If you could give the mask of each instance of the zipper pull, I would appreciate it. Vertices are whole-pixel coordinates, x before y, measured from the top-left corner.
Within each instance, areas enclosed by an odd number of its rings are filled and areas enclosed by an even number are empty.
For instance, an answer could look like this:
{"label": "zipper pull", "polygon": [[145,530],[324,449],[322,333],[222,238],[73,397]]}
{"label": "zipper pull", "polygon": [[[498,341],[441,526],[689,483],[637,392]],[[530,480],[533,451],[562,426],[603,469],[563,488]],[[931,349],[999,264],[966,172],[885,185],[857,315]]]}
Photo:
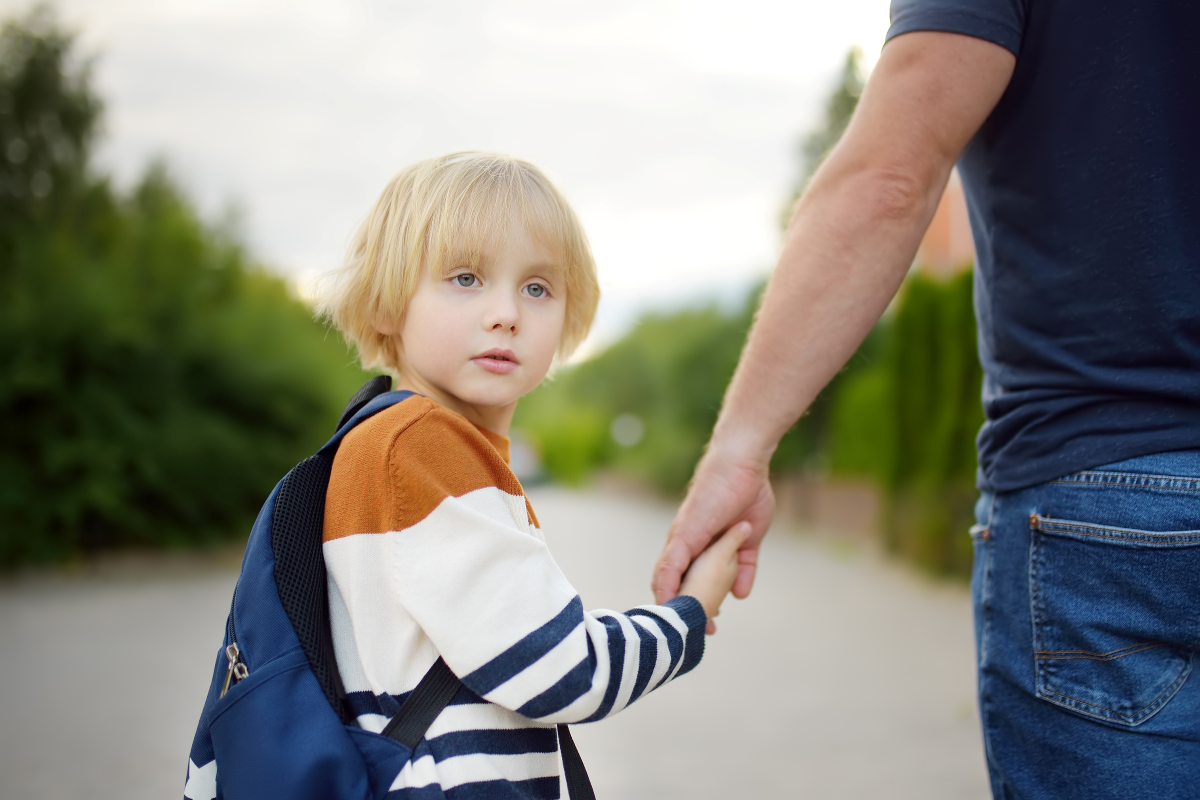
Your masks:
{"label": "zipper pull", "polygon": [[247,677],[248,669],[241,659],[241,654],[237,644],[233,641],[225,650],[225,654],[229,662],[229,666],[219,696],[224,697],[231,685]]}

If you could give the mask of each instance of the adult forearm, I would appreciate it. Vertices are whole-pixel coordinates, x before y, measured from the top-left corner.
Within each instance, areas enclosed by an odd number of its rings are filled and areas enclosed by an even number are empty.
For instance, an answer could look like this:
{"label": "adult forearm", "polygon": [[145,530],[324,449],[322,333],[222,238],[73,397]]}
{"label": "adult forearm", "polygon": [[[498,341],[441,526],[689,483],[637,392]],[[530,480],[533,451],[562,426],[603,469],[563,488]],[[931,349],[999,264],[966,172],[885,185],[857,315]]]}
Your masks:
{"label": "adult forearm", "polygon": [[921,237],[931,219],[955,159],[1000,98],[1016,63],[1011,53],[989,42],[956,34],[921,32],[899,36],[886,46],[842,142],[832,152],[797,205],[757,320],[727,395],[710,448],[728,451],[732,456],[759,461],[768,459],[779,439],[848,360],[889,303],[911,263]]}
{"label": "adult forearm", "polygon": [[938,32],[915,32],[896,37],[885,47],[847,131],[800,200],[787,233],[782,253],[711,439],[655,568],[653,587],[660,602],[676,594],[681,574],[712,538],[739,521],[748,521],[753,530],[739,552],[739,574],[732,591],[735,596],[746,597],[753,582],[759,546],[773,515],[774,503],[768,475],[769,459],[781,437],[855,351],[898,289],[933,213],[955,159],[1001,97],[1015,66],[1015,56],[995,44],[967,36]]}
{"label": "adult forearm", "polygon": [[758,460],[768,460],[780,438],[849,359],[886,308],[907,271],[948,176],[950,164],[921,176],[906,175],[857,161],[852,153],[833,153],[795,209],[779,260],[714,431],[712,446]]}

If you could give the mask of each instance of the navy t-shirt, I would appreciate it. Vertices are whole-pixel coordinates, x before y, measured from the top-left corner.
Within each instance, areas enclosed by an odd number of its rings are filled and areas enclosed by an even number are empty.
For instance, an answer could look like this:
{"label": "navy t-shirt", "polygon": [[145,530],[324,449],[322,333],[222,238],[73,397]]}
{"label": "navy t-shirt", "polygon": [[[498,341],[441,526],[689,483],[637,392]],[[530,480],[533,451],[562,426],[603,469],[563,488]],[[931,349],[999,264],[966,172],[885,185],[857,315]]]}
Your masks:
{"label": "navy t-shirt", "polygon": [[959,159],[977,254],[975,292],[986,421],[978,437],[980,488],[1001,491],[1022,488],[1089,467],[1161,451],[1200,448],[1200,44],[1200,0],[892,0],[889,38],[915,31],[949,31],[989,40],[1017,55],[1015,71],[1003,97]]}

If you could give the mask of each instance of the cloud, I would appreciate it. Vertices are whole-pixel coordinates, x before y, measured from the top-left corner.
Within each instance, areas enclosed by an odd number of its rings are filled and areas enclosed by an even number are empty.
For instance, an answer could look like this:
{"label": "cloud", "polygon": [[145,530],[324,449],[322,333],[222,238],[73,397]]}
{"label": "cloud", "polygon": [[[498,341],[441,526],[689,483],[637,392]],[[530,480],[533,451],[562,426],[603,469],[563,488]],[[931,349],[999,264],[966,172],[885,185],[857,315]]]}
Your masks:
{"label": "cloud", "polygon": [[[245,226],[256,254],[284,274],[309,275],[338,263],[351,231],[391,174],[413,160],[459,149],[498,150],[527,158],[547,169],[576,204],[593,243],[619,318],[632,308],[761,275],[775,259],[777,213],[795,173],[794,142],[813,123],[846,50],[856,44],[877,52],[886,30],[888,0],[711,3],[706,0],[615,0],[602,4],[536,0],[440,0],[436,2],[321,2],[269,0],[61,0],[60,14],[83,33],[84,47],[101,52],[97,76],[109,108],[103,160],[121,180],[132,180],[153,155],[164,155],[204,207],[213,215],[233,197],[250,212]],[[9,13],[28,4],[0,2]]]}

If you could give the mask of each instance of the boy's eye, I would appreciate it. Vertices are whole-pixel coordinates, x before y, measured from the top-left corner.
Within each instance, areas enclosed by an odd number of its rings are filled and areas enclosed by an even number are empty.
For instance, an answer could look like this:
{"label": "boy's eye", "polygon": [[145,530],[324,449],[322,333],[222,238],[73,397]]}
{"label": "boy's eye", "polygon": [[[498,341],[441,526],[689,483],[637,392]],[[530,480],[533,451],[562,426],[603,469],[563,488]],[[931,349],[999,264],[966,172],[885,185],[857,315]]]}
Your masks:
{"label": "boy's eye", "polygon": [[544,296],[546,292],[545,287],[539,284],[532,284],[527,287],[527,291],[530,296],[536,298],[540,298]]}
{"label": "boy's eye", "polygon": [[463,287],[470,287],[475,285],[478,279],[473,274],[465,273],[467,274],[462,274],[455,277],[457,284]]}

